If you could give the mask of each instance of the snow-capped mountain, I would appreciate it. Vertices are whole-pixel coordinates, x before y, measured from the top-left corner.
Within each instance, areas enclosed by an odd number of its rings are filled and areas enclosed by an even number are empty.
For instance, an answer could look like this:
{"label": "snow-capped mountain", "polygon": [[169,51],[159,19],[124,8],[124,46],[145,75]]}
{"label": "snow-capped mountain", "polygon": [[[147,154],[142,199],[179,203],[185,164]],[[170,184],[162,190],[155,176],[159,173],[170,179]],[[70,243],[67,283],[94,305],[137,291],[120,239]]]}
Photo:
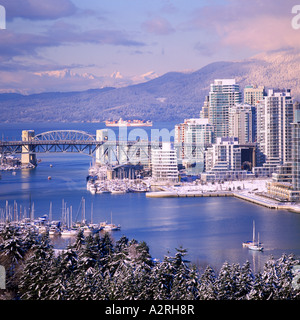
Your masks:
{"label": "snow-capped mountain", "polygon": [[[18,95],[0,95],[0,104],[1,108],[0,121],[13,121],[17,119],[24,121],[52,120],[61,121],[88,121],[95,120],[102,121],[108,118],[139,118],[166,121],[172,120],[181,122],[184,118],[197,117],[202,107],[205,95],[209,93],[209,86],[216,78],[235,78],[242,91],[245,85],[252,84],[263,85],[267,88],[290,88],[295,99],[300,100],[300,53],[287,50],[279,52],[264,53],[242,61],[222,62],[212,63],[194,72],[171,72],[159,77],[153,72],[146,73],[138,78],[141,83],[118,88],[109,88],[90,90],[79,92],[57,93],[46,93],[26,96]],[[123,81],[122,75],[118,71],[113,74],[114,79]],[[131,79],[131,83],[136,83],[138,79]],[[59,108],[59,112],[53,112],[54,108]]]}

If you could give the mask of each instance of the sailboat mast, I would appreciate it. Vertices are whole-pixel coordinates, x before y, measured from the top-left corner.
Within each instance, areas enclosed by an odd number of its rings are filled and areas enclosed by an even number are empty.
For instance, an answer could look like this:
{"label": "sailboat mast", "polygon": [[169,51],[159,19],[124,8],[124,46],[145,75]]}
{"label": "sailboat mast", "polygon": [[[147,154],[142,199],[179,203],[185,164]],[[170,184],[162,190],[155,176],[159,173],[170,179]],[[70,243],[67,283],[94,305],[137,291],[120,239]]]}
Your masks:
{"label": "sailboat mast", "polygon": [[83,197],[83,222],[85,222],[85,200]]}
{"label": "sailboat mast", "polygon": [[49,215],[49,220],[51,223],[52,219],[52,202],[50,202]]}
{"label": "sailboat mast", "polygon": [[255,242],[255,222],[253,219],[253,245]]}

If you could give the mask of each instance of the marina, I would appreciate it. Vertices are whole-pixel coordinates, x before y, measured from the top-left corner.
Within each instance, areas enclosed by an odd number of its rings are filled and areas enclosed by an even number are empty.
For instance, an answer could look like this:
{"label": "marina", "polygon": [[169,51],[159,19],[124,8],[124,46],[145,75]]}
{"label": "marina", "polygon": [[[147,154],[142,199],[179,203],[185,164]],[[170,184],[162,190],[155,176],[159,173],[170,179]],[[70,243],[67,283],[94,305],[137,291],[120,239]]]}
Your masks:
{"label": "marina", "polygon": [[130,170],[129,172],[128,178],[123,178],[107,179],[108,171],[113,170],[107,166],[95,166],[95,165],[89,168],[89,174],[87,178],[87,190],[92,194],[101,194],[105,193],[118,194],[123,194],[129,192],[144,193],[150,190],[150,184],[148,180],[140,179],[132,179]]}
{"label": "marina", "polygon": [[132,180],[126,179],[118,180],[120,179],[116,179],[114,180],[109,181],[93,180],[89,180],[87,183],[87,190],[92,194],[101,194],[105,193],[118,194],[123,194],[128,192],[139,193],[144,193],[150,190],[150,186],[149,186],[145,183],[141,181]]}
{"label": "marina", "polygon": [[[35,214],[34,203],[30,204],[28,214],[26,208],[22,212],[22,205],[18,206],[18,204],[15,200],[13,206],[9,205],[7,200],[5,204],[5,208],[0,208],[0,231],[10,226],[16,228],[21,232],[34,231],[40,234],[44,234],[48,233],[50,237],[56,237],[60,236],[65,238],[77,236],[80,231],[86,236],[104,231],[105,232],[118,231],[121,229],[121,225],[112,224],[112,211],[111,214],[111,222],[107,223],[106,221],[97,223],[93,223],[93,214],[91,210],[91,220],[89,223],[86,219],[85,206],[85,199],[82,198],[78,209],[75,222],[73,222],[72,210],[72,206],[67,207],[66,202],[62,199],[62,212],[60,220],[52,220],[52,202],[50,202],[49,215],[46,214],[35,219]],[[78,214],[81,209],[81,221],[77,221]]]}

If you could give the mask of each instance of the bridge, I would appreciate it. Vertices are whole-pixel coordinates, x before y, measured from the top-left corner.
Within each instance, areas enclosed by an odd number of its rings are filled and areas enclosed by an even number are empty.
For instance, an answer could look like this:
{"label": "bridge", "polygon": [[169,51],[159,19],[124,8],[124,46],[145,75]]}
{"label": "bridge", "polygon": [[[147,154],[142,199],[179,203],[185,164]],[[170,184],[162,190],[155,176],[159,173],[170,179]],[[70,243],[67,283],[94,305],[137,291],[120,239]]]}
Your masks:
{"label": "bridge", "polygon": [[[31,163],[36,165],[36,154],[41,153],[82,153],[96,158],[96,162],[100,164],[105,164],[107,163],[119,165],[126,164],[137,164],[150,165],[152,148],[161,148],[162,142],[153,142],[146,140],[124,141],[109,137],[108,130],[97,130],[96,136],[83,131],[71,130],[59,130],[46,132],[35,135],[34,130],[22,130],[22,140],[18,141],[0,141],[0,155],[10,155],[21,154],[21,163],[26,164]],[[197,150],[203,152],[203,146],[193,144],[190,146],[185,145],[185,150],[190,149],[191,156]],[[180,160],[184,149],[181,143],[173,144],[177,150],[178,161]]]}

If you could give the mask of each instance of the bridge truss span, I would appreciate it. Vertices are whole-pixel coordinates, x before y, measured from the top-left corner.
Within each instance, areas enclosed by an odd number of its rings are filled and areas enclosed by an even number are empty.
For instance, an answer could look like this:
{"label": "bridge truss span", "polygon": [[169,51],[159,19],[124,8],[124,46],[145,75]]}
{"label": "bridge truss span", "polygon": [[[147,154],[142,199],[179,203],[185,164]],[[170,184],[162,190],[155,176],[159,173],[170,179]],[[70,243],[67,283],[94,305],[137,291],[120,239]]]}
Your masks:
{"label": "bridge truss span", "polygon": [[95,136],[83,131],[73,130],[57,130],[55,131],[50,131],[38,134],[34,136],[33,140],[36,141],[73,141],[71,142],[78,141],[96,141]]}
{"label": "bridge truss span", "polygon": [[57,153],[82,153],[93,156],[96,151],[103,143],[102,141],[96,141],[95,136],[84,131],[70,130],[58,130],[56,131],[50,131],[34,135],[34,131],[32,135],[25,135],[25,139],[23,136],[21,141],[0,141],[0,153],[4,155],[12,154],[33,155],[37,153],[48,153],[52,152]]}

